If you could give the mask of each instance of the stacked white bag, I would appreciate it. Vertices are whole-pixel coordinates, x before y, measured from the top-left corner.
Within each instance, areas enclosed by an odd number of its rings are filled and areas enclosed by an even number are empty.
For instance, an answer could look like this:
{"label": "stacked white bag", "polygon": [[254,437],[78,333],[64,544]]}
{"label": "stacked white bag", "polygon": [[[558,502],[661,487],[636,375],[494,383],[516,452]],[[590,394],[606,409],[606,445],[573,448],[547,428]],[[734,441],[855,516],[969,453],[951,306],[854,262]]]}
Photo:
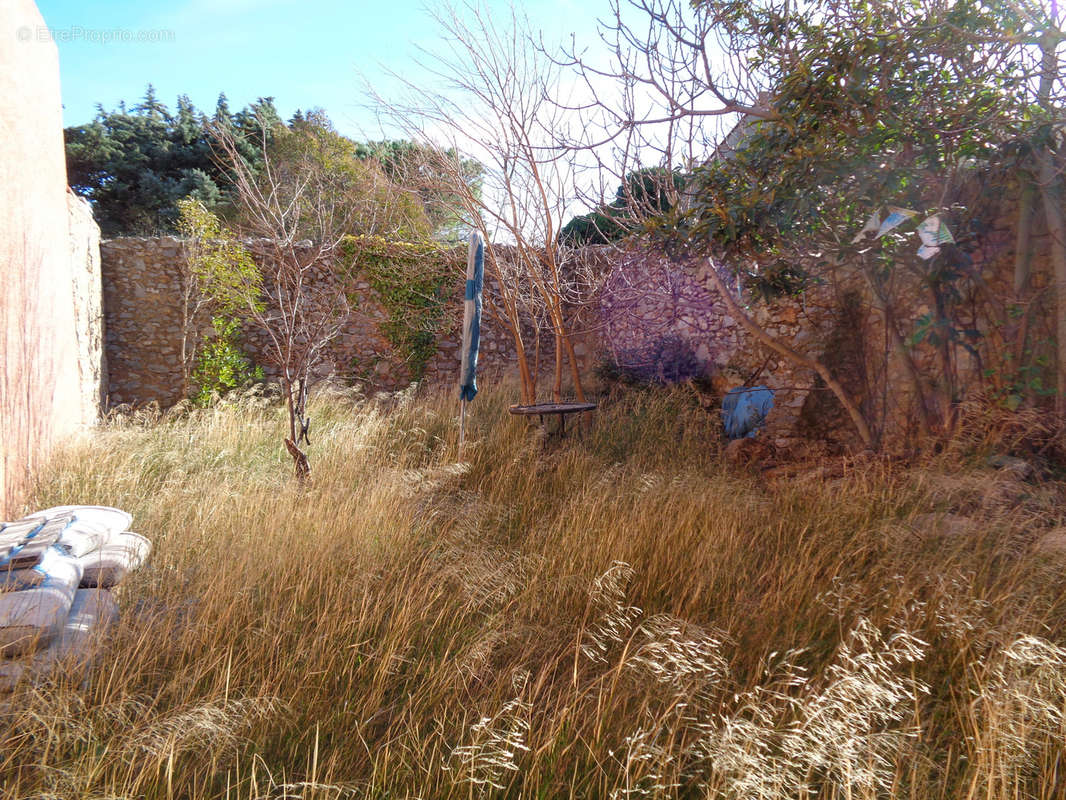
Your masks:
{"label": "stacked white bag", "polygon": [[95,643],[117,617],[117,605],[110,589],[145,561],[152,547],[146,538],[129,530],[133,517],[120,509],[98,506],[62,506],[48,509],[0,527],[0,660],[0,682],[0,691],[10,691],[25,676],[34,677],[46,674],[60,663],[82,671],[89,667]]}

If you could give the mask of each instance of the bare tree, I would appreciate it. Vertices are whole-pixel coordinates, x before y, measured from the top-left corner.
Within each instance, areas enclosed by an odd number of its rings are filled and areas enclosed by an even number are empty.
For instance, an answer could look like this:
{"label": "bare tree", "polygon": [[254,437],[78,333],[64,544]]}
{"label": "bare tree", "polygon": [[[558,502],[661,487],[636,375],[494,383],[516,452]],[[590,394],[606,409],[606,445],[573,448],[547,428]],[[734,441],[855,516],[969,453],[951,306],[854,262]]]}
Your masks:
{"label": "bare tree", "polygon": [[303,484],[310,480],[311,468],[303,445],[309,444],[309,420],[306,414],[308,390],[350,311],[343,289],[333,274],[343,239],[355,221],[356,210],[348,200],[349,188],[345,178],[308,154],[290,156],[283,161],[274,158],[268,145],[269,131],[263,126],[262,162],[254,167],[244,158],[238,133],[224,123],[212,128],[218,159],[231,173],[239,205],[238,233],[254,240],[251,245],[261,272],[264,297],[261,302],[256,291],[248,291],[242,312],[245,319],[262,333],[266,342],[266,363],[275,370],[288,413],[288,432],[284,443],[293,459],[296,478]]}
{"label": "bare tree", "polygon": [[182,302],[182,323],[180,352],[182,380],[181,391],[181,398],[189,397],[191,390],[193,369],[199,353],[200,337],[199,325],[205,308],[209,305],[210,299],[203,291],[196,271],[189,266],[203,258],[203,246],[200,238],[190,238],[187,231],[183,230],[185,257],[181,262]]}
{"label": "bare tree", "polygon": [[[506,324],[515,340],[524,403],[536,402],[539,353],[539,320],[546,322],[554,341],[553,400],[561,400],[564,366],[568,362],[576,398],[585,399],[565,307],[573,289],[565,249],[560,247],[558,236],[574,182],[574,165],[550,145],[564,110],[545,99],[556,91],[561,71],[533,47],[527,21],[513,10],[506,24],[498,24],[482,6],[470,4],[460,8],[444,5],[433,14],[444,35],[444,52],[426,53],[423,65],[429,77],[447,85],[440,93],[427,92],[426,85],[401,76],[413,99],[406,102],[388,102],[370,90],[379,111],[438,157],[434,175],[451,177],[450,192],[464,208],[464,216],[481,231],[489,244],[487,264],[492,292],[486,294],[488,312]],[[463,166],[464,153],[484,165],[476,185],[466,181]]]}
{"label": "bare tree", "polygon": [[[538,49],[556,65],[568,71],[574,80],[570,93],[548,98],[567,112],[554,130],[555,145],[564,152],[581,152],[585,169],[577,188],[586,207],[607,204],[616,185],[629,220],[636,226],[642,218],[661,212],[664,197],[672,206],[680,202],[683,184],[676,179],[676,170],[689,170],[733,144],[725,135],[736,128],[739,121],[771,120],[778,116],[769,103],[769,77],[746,61],[749,35],[732,15],[716,12],[712,4],[670,0],[609,0],[609,12],[599,24],[600,43],[597,48],[580,47],[576,41],[555,51],[542,41]],[[644,172],[642,180],[634,182],[633,175]]]}

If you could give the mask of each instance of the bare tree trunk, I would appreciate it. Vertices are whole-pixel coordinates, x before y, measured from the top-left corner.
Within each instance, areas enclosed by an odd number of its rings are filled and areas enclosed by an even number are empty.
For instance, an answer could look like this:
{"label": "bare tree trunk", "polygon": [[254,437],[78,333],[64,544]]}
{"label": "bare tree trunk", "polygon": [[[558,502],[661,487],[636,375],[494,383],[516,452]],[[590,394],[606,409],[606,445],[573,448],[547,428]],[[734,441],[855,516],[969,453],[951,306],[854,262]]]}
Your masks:
{"label": "bare tree trunk", "polygon": [[302,486],[306,486],[310,484],[311,480],[311,472],[309,462],[306,453],[301,450],[291,439],[285,439],[285,445],[294,461],[296,480]]}
{"label": "bare tree trunk", "polygon": [[1014,289],[1015,295],[1020,298],[1025,291],[1029,283],[1031,263],[1031,238],[1035,193],[1035,188],[1032,182],[1026,177],[1022,177],[1024,184],[1019,198],[1018,221],[1015,246]]}
{"label": "bare tree trunk", "polygon": [[[942,414],[941,433],[945,438],[949,437],[954,427],[957,414],[956,403],[957,384],[951,344],[946,336],[941,336],[939,345],[937,349],[941,365],[941,379],[938,383],[937,393],[941,396],[941,408]],[[938,323],[948,321],[943,293],[938,284],[934,283],[930,288],[931,297],[937,318]]]}
{"label": "bare tree trunk", "polygon": [[554,335],[555,342],[554,355],[555,355],[554,366],[552,394],[553,402],[558,403],[562,402],[562,394],[561,390],[562,378],[563,351],[562,344],[562,337],[557,325]]}
{"label": "bare tree trunk", "polygon": [[285,395],[289,421],[289,437],[284,440],[285,445],[294,463],[294,472],[297,482],[302,486],[309,485],[311,478],[311,471],[307,454],[299,448],[300,435],[299,431],[302,424],[299,420],[302,415],[298,403],[294,398],[295,386],[287,377],[283,377],[281,381],[283,391]]}
{"label": "bare tree trunk", "polygon": [[[888,306],[882,303],[881,310],[886,328],[893,350],[904,366],[916,396],[919,411],[918,418],[919,433],[924,438],[932,438],[931,414],[922,384],[922,379],[917,367],[914,362],[898,329],[894,314]],[[886,372],[885,379],[887,385],[889,377]]]}
{"label": "bare tree trunk", "polygon": [[[923,438],[932,437],[932,417],[920,374],[899,330],[892,305],[874,274],[864,265],[863,272],[884,322],[886,332],[894,352],[904,366],[917,400],[919,412],[918,424],[920,433]],[[885,380],[887,388],[889,377],[886,370]]]}
{"label": "bare tree trunk", "polygon": [[516,356],[519,367],[523,404],[528,405],[534,403],[535,389],[535,378],[531,375],[524,343],[522,340],[520,328],[516,322],[513,328],[513,336],[516,348]]}
{"label": "bare tree trunk", "polygon": [[561,403],[562,366],[564,354],[569,363],[576,396],[579,402],[585,402],[585,396],[576,357],[564,316],[560,294],[561,290],[557,284],[550,296],[545,298],[548,303],[549,314],[555,337],[555,367],[553,393],[553,400]]}
{"label": "bare tree trunk", "polygon": [[709,259],[709,275],[723,301],[729,310],[756,339],[774,352],[799,365],[815,371],[822,379],[844,408],[865,446],[872,449],[876,448],[876,442],[867,422],[856,403],[823,363],[803,355],[773,338],[748,316],[733,297],[718,272],[713,260]]}
{"label": "bare tree trunk", "polygon": [[[539,368],[539,330],[535,350],[537,363],[532,374],[530,371],[527,352],[523,338],[517,295],[508,288],[506,276],[497,259],[496,253],[489,244],[488,252],[491,256],[491,260],[487,259],[486,264],[492,271],[495,290],[504,309],[501,316],[510,330],[515,347],[521,386],[522,404],[533,404],[536,392],[537,372]],[[490,241],[487,230],[482,229],[481,234],[486,242]]]}
{"label": "bare tree trunk", "polygon": [[[182,376],[181,397],[188,398],[191,393],[191,375],[199,347],[199,332],[197,328],[197,317],[205,301],[201,294],[196,277],[188,265],[190,251],[186,250],[186,263],[181,275],[183,294],[181,350],[180,352]],[[194,302],[194,295],[198,296]]]}
{"label": "bare tree trunk", "polygon": [[[1061,176],[1058,171],[1051,145],[1039,151],[1039,182],[1051,243],[1056,309],[1055,315],[1056,329],[1056,354],[1057,358],[1055,410],[1058,415],[1066,414],[1066,222],[1062,207]],[[1042,57],[1040,82],[1038,92],[1039,101],[1050,121],[1054,119],[1054,110],[1051,106],[1051,92],[1058,67],[1057,48],[1061,40],[1060,33],[1048,31],[1039,41]]]}
{"label": "bare tree trunk", "polygon": [[569,333],[564,330],[562,334],[562,339],[571,368],[572,377],[574,384],[576,398],[578,402],[586,402],[586,397],[584,392],[577,360],[573,345]]}
{"label": "bare tree trunk", "polygon": [[538,325],[537,332],[534,344],[534,362],[533,369],[534,375],[539,375],[541,355],[541,338],[539,324]]}
{"label": "bare tree trunk", "polygon": [[189,322],[188,299],[186,298],[183,311],[183,320],[181,346],[181,368],[182,372],[181,381],[181,394],[182,398],[186,398],[190,395],[191,383],[191,372],[190,365],[194,356],[194,352],[191,352],[189,346]]}

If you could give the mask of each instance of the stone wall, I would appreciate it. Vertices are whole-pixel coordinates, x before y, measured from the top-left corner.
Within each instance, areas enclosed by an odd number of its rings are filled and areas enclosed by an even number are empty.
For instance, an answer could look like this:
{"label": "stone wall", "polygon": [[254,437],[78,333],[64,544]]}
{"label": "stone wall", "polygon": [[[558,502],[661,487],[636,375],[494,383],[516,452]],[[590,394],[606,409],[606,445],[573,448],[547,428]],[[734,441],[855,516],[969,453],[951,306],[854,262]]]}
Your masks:
{"label": "stone wall", "polygon": [[[710,261],[682,266],[653,251],[640,250],[602,252],[598,259],[604,264],[602,277],[580,315],[589,364],[610,365],[620,376],[667,383],[698,377],[708,394],[717,397],[734,388],[764,384],[775,392],[775,404],[764,433],[781,447],[790,446],[799,435],[797,420],[812,396],[823,392],[813,371],[801,367],[761,346],[732,315],[709,277]],[[785,298],[769,303],[751,303],[750,316],[771,336],[795,351],[812,358],[822,358],[826,343],[838,323],[838,304],[826,292],[814,290],[799,298]]]}
{"label": "stone wall", "polygon": [[[101,243],[108,369],[108,402],[112,405],[157,402],[165,408],[186,396],[182,367],[183,335],[187,308],[193,335],[185,343],[185,352],[191,352],[192,340],[211,333],[210,317],[206,309],[195,310],[195,295],[186,300],[187,283],[182,240],[173,237],[109,239]],[[324,377],[364,384],[370,391],[399,389],[411,383],[412,369],[381,332],[387,313],[366,280],[357,280],[345,289],[353,296],[352,311],[331,349]],[[460,360],[462,275],[457,272],[454,301],[450,304],[436,353],[424,366],[423,378],[432,383],[458,382]],[[487,379],[514,370],[515,351],[508,329],[489,313],[483,319],[479,371]],[[242,346],[254,361],[271,374],[269,340],[251,324],[244,325]],[[334,277],[323,272],[316,277],[321,281],[334,281]]]}
{"label": "stone wall", "polygon": [[[92,381],[100,360],[93,356],[89,319],[100,320],[93,284],[95,225],[79,203],[68,203],[57,49],[54,43],[36,35],[45,25],[32,0],[6,0],[0,4],[0,182],[0,409],[2,448],[0,455],[0,517],[15,513],[28,481],[55,443],[93,420],[96,410]],[[79,338],[79,325],[86,325],[86,335]]]}
{"label": "stone wall", "polygon": [[[658,253],[639,250],[602,254],[603,276],[579,315],[589,348],[588,363],[611,363],[654,380],[690,376],[663,374],[671,369],[705,377],[714,398],[733,388],[762,384],[774,390],[775,402],[764,436],[782,448],[813,440],[842,448],[858,445],[856,428],[824,381],[812,370],[770,351],[733,318],[709,277],[709,260],[679,266]],[[894,345],[868,281],[857,265],[840,265],[831,281],[809,287],[802,295],[766,302],[747,299],[747,311],[757,324],[785,347],[827,366],[889,449],[907,450],[919,435],[919,399],[911,377],[910,364],[918,374],[925,405],[949,405],[942,393],[950,388],[939,349],[929,338],[906,346],[906,360]],[[957,282],[957,328],[973,330],[975,349],[968,351],[965,340],[952,346],[950,371],[957,397],[1002,393],[1020,361],[1045,365],[1044,386],[1053,385],[1054,337],[1049,235],[1039,213],[1034,217],[1030,280],[1019,293],[1013,288],[1014,240],[1017,224],[1016,189],[992,196],[963,198],[965,206],[977,209],[978,232],[957,231],[964,243],[953,255],[959,275],[970,274]],[[902,336],[910,340],[922,317],[935,313],[932,294],[923,276],[900,265],[892,276],[891,290]],[[1025,402],[1041,402],[1036,391]]]}
{"label": "stone wall", "polygon": [[[783,444],[795,435],[795,418],[817,383],[814,375],[778,358],[769,359],[727,311],[704,273],[687,271],[651,254],[641,251],[622,253],[610,248],[591,248],[580,256],[588,296],[571,308],[575,349],[583,377],[596,388],[596,367],[609,363],[630,366],[642,357],[655,357],[664,341],[689,349],[696,374],[706,376],[720,393],[753,380],[772,387],[778,395],[778,407],[771,421],[771,435]],[[108,400],[111,405],[157,402],[165,408],[184,397],[181,362],[186,281],[182,241],[174,237],[109,239],[101,243],[109,371]],[[412,373],[380,330],[387,313],[366,281],[353,283],[354,310],[331,350],[327,373],[340,380],[363,383],[370,391],[402,388],[410,382]],[[804,300],[756,306],[755,318],[792,347],[817,358],[834,323],[832,303],[819,304],[811,292]],[[436,353],[425,365],[423,380],[438,384],[457,383],[460,363],[462,275],[457,273],[453,297]],[[509,329],[487,310],[483,320],[478,374],[486,381],[517,373],[515,347]],[[246,324],[243,345],[251,358],[269,370],[268,341],[252,327]],[[546,334],[541,343],[540,371],[545,388],[553,365],[553,341]],[[211,333],[209,316],[202,310],[191,314],[191,330],[201,336]],[[536,348],[529,344],[531,362]]]}
{"label": "stone wall", "polygon": [[[814,371],[777,354],[756,340],[731,314],[710,279],[710,261],[679,265],[652,251],[639,249],[588,248],[566,267],[578,287],[568,311],[583,380],[594,391],[603,366],[647,380],[668,382],[697,376],[712,409],[721,395],[733,388],[762,384],[775,391],[775,403],[764,436],[783,448],[812,439],[847,448],[857,444],[855,429],[838,400]],[[748,300],[747,313],[772,337],[798,354],[824,362],[877,429],[894,442],[904,444],[916,434],[917,401],[905,363],[892,345],[881,314],[860,271],[841,266],[833,281],[809,287],[802,295],[765,302]],[[166,407],[181,398],[182,242],[174,238],[108,240],[102,244],[111,404],[155,401]],[[342,380],[363,383],[369,390],[402,388],[411,380],[411,372],[381,332],[386,312],[365,280],[352,286],[355,309],[330,354],[329,373]],[[1014,218],[1009,210],[993,216],[975,244],[968,245],[969,266],[998,299],[1010,301]],[[425,365],[424,380],[441,384],[454,384],[458,379],[462,277],[457,270],[453,299],[436,354]],[[514,345],[507,327],[486,312],[479,369],[486,381],[516,370]],[[929,291],[918,276],[901,269],[893,284],[907,337],[913,332],[914,321],[930,311]],[[955,377],[964,395],[987,386],[988,361],[972,360],[961,346],[956,351]],[[937,350],[926,343],[908,350],[908,357],[922,374],[923,389],[933,395],[941,382]],[[1038,224],[1034,246],[1032,292],[1037,298],[1048,281],[1047,235]],[[975,308],[973,324],[988,343],[1011,332],[992,323],[976,294],[959,299]],[[1046,347],[1053,337],[1044,312],[1029,317],[1032,347]],[[266,340],[249,329],[245,348],[257,362],[268,366]],[[541,342],[542,396],[552,367],[553,342],[546,334]],[[201,335],[209,330],[209,320],[202,313],[195,323]]]}
{"label": "stone wall", "polygon": [[183,261],[180,242],[176,238],[103,240],[100,245],[105,316],[105,349],[108,368],[107,401],[109,406],[125,403],[143,403],[154,400],[165,406],[171,405],[183,396],[182,377],[182,308],[185,300],[181,275]]}

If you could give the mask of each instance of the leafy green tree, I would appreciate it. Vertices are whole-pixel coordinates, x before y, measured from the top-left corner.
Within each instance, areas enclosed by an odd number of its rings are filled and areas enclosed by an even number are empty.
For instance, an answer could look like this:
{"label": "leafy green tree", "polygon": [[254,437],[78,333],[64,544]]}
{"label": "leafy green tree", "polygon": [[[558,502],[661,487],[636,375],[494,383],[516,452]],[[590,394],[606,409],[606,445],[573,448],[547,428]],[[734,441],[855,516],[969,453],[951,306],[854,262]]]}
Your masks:
{"label": "leafy green tree", "polygon": [[[281,120],[272,97],[262,97],[234,114],[224,93],[220,94],[212,118],[198,111],[186,95],[179,96],[174,114],[161,102],[150,84],[142,101],[128,110],[123,102],[112,112],[99,107],[94,121],[65,129],[69,179],[73,189],[90,200],[104,235],[143,235],[178,231],[178,200],[190,196],[224,219],[232,220],[238,212],[234,170],[216,155],[210,130],[215,125],[229,130],[241,159],[256,173],[264,167],[264,148],[270,149],[279,169],[309,157],[336,171],[336,185],[360,211],[355,217],[361,221],[352,234],[377,234],[405,239],[454,239],[462,220],[455,210],[458,204],[431,179],[433,161],[425,149],[405,141],[358,143],[338,133],[323,110],[297,111],[287,124]],[[475,185],[481,168],[473,160],[463,160],[464,178]]]}
{"label": "leafy green tree", "polygon": [[[423,144],[410,140],[383,140],[357,144],[356,155],[361,159],[377,162],[392,182],[418,192],[434,239],[442,242],[457,243],[476,222],[465,213],[461,195],[469,194],[476,198],[480,198],[485,167],[475,159],[464,157],[452,148],[439,153]],[[441,162],[456,166],[455,170],[441,168]],[[456,179],[462,183],[461,190],[454,185]]]}
{"label": "leafy green tree", "polygon": [[287,126],[276,127],[266,149],[278,177],[288,182],[303,172],[328,177],[328,191],[332,194],[331,207],[339,213],[338,224],[343,220],[348,229],[335,231],[335,235],[376,236],[402,240],[426,240],[434,230],[419,190],[394,179],[400,171],[387,169],[380,159],[369,155],[366,147],[339,133],[323,110],[313,110],[302,114]]}
{"label": "leafy green tree", "polygon": [[591,212],[573,217],[560,231],[560,241],[574,246],[606,244],[619,241],[634,233],[649,216],[666,214],[673,210],[679,193],[685,185],[686,178],[679,170],[669,170],[659,167],[646,167],[630,173],[618,187],[614,199],[608,204],[603,204]]}
{"label": "leafy green tree", "polygon": [[212,320],[213,336],[206,339],[200,351],[192,378],[197,389],[192,398],[197,405],[206,406],[217,396],[264,378],[264,373],[261,367],[255,365],[240,346],[241,323],[238,319],[216,315]]}
{"label": "leafy green tree", "polygon": [[138,114],[148,117],[155,120],[160,120],[168,122],[172,119],[167,108],[163,103],[159,101],[153,85],[149,83],[146,89],[145,97],[138,105],[134,106],[133,111]]}
{"label": "leafy green tree", "polygon": [[232,116],[228,104],[228,99],[225,93],[221,92],[217,99],[215,113],[213,118],[215,123],[220,124],[224,124],[232,120]]}
{"label": "leafy green tree", "polygon": [[[663,166],[677,167],[679,153],[693,154],[709,120],[737,113],[740,121],[711,157],[697,160],[682,199],[668,214],[650,216],[648,229],[660,234],[678,259],[694,260],[713,255],[767,290],[805,278],[837,284],[854,276],[866,283],[901,363],[907,368],[924,431],[944,435],[951,431],[962,389],[955,376],[960,352],[989,367],[1002,332],[1013,332],[1004,310],[1014,298],[992,296],[970,258],[1003,193],[1025,176],[1034,153],[1063,150],[1050,124],[1063,86],[1056,59],[1044,57],[1062,41],[1057,22],[1038,6],[1001,0],[888,4],[854,0],[822,4],[704,0],[691,5],[679,0],[633,1],[643,20],[637,24],[618,7],[608,27],[619,43],[615,74],[623,88],[594,99],[602,125],[587,141],[618,148],[618,142],[637,140],[642,146],[623,150],[631,170],[652,155],[663,156]],[[927,259],[918,256],[914,224],[931,214],[943,214],[957,238]],[[855,238],[870,215],[890,204],[918,211],[915,221],[879,238]],[[926,294],[932,315],[926,320],[909,320],[900,290],[914,286]],[[741,319],[769,347],[832,378],[825,365],[804,360],[759,329],[735,302]],[[833,389],[868,445],[877,436],[855,398]],[[936,373],[922,373],[912,351],[922,327],[938,358]],[[611,98],[636,98],[640,86],[654,88],[655,112]],[[995,336],[983,339],[970,309],[977,307]],[[717,269],[711,271],[723,294],[733,300]],[[1061,179],[1059,168],[1040,182],[1048,186]]]}
{"label": "leafy green tree", "polygon": [[257,312],[264,309],[262,276],[250,253],[233,232],[223,225],[221,221],[200,202],[192,198],[185,198],[179,201],[179,232],[191,242],[189,268],[200,289],[212,302],[217,310],[226,315],[233,315],[248,307]]}
{"label": "leafy green tree", "polygon": [[[1024,42],[1035,33],[1012,4],[963,0],[948,6],[930,3],[901,4],[839,3],[820,14],[801,15],[772,6],[749,6],[734,19],[734,36],[748,47],[774,90],[769,103],[775,119],[752,122],[730,154],[698,168],[690,203],[678,220],[685,236],[713,241],[736,263],[759,265],[755,280],[774,280],[782,270],[802,269],[816,279],[829,280],[857,273],[865,280],[898,359],[905,366],[924,433],[948,435],[964,390],[957,377],[960,353],[997,369],[1000,357],[982,337],[972,311],[975,303],[996,331],[1016,334],[1003,312],[1009,298],[992,296],[969,255],[998,211],[1003,190],[1016,182],[1020,155],[1046,134],[1032,123],[1034,61]],[[919,255],[914,225],[933,213],[949,222],[957,240],[928,259]],[[889,204],[919,211],[915,221],[886,236],[854,239],[870,215]],[[932,310],[925,318],[909,319],[908,304],[899,298],[915,286]],[[913,347],[924,340],[937,354],[936,374],[921,373]]]}
{"label": "leafy green tree", "polygon": [[[73,189],[92,203],[95,216],[105,236],[175,232],[178,219],[178,199],[192,197],[211,209],[224,210],[227,195],[232,192],[232,178],[218,164],[211,147],[206,119],[185,96],[178,97],[177,114],[173,116],[150,84],[142,101],[128,110],[124,103],[111,112],[98,107],[96,118],[88,124],[65,129],[68,178]],[[251,121],[259,115],[271,121],[272,99],[264,98],[236,115],[230,115],[222,95],[216,115],[248,134],[243,154],[254,163],[259,157],[255,149],[258,139],[251,134]]]}

